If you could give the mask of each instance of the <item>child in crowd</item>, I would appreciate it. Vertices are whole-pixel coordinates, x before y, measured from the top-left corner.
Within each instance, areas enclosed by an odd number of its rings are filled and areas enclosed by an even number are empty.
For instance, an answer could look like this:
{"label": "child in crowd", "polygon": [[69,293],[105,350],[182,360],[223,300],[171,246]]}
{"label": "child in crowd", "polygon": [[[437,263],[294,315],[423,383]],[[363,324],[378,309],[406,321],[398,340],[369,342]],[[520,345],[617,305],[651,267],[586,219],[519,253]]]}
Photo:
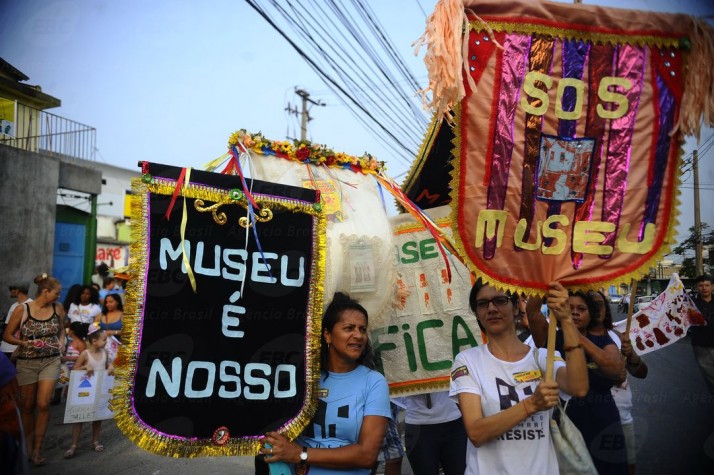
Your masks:
{"label": "child in crowd", "polygon": [[[86,349],[86,345],[85,340],[87,336],[87,330],[88,326],[78,322],[72,322],[67,329],[67,333],[68,337],[64,355],[61,357],[61,361],[67,368],[67,378],[80,354]],[[62,393],[66,396],[68,387],[66,386],[67,380],[62,381],[62,374],[58,382],[64,382],[56,387],[52,401],[52,405],[61,403]]]}
{"label": "child in crowd", "polygon": [[[88,379],[96,371],[106,370],[108,375],[112,375],[114,371],[114,367],[108,358],[107,352],[105,348],[107,343],[107,335],[105,331],[101,329],[97,323],[92,323],[89,327],[87,335],[87,349],[82,352],[77,359],[74,365],[74,370],[86,370]],[[75,423],[72,430],[72,443],[69,449],[64,454],[64,458],[71,458],[75,455],[82,427],[82,423]],[[99,440],[99,436],[101,428],[101,420],[92,421],[92,445],[95,452],[100,452],[104,450],[104,447]]]}
{"label": "child in crowd", "polygon": [[65,354],[62,358],[62,362],[65,363],[70,371],[72,370],[82,352],[86,350],[87,346],[85,342],[87,335],[88,328],[79,322],[71,322],[68,332],[69,340],[66,349]]}

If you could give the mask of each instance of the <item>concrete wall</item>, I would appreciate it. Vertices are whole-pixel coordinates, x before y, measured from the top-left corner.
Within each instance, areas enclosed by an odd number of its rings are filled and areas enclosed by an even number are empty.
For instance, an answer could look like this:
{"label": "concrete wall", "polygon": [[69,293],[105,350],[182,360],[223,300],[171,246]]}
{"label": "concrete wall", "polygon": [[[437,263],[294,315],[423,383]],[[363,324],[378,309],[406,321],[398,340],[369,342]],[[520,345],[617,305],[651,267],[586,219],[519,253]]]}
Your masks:
{"label": "concrete wall", "polygon": [[85,166],[69,161],[60,161],[60,165],[59,187],[66,189],[78,191],[96,195],[100,194],[102,190],[101,173],[100,171],[93,170]]}
{"label": "concrete wall", "polygon": [[57,192],[61,182],[65,188],[77,191],[92,192],[101,188],[101,172],[62,162],[54,157],[0,145],[0,313],[3,319],[13,301],[9,298],[8,285],[17,281],[25,281],[31,284],[30,295],[34,297],[37,288],[31,283],[34,276],[43,272],[52,273]]}
{"label": "concrete wall", "polygon": [[[125,192],[131,190],[131,180],[140,176],[140,171],[138,167],[134,170],[122,168],[109,164],[76,159],[73,163],[101,172],[104,181],[99,192],[92,191],[92,193],[98,194],[98,199],[97,216],[105,216],[111,218],[112,225],[125,217],[124,210]],[[114,230],[107,234],[102,233],[103,226],[99,222],[98,238],[115,239],[116,231]],[[83,205],[79,204],[77,208],[90,213],[89,203]]]}

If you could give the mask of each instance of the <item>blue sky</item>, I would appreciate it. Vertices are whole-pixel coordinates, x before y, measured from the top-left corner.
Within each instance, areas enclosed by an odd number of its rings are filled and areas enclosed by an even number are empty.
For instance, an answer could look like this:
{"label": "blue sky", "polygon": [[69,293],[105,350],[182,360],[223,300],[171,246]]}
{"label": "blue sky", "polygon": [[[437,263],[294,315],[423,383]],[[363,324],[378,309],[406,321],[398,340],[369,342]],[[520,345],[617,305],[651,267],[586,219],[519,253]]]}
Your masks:
{"label": "blue sky", "polygon": [[[397,159],[360,124],[284,40],[242,0],[187,1],[101,0],[4,0],[0,13],[0,56],[30,77],[28,83],[41,85],[44,92],[62,99],[62,107],[49,111],[97,128],[97,160],[132,169],[142,160],[198,167],[225,152],[228,135],[239,128],[263,132],[267,138],[282,139],[294,126],[284,110],[289,100],[293,105],[298,101],[293,89],[301,87],[328,105],[312,109],[308,135],[312,140],[357,156],[366,151],[387,162],[390,176],[400,176],[409,165]],[[419,81],[426,82],[426,73],[420,58],[414,57],[411,43],[422,34],[426,13],[432,12],[434,0],[371,0],[370,5],[388,31],[394,44]],[[584,1],[590,3],[646,10],[675,11],[714,18],[714,6],[710,0],[655,1],[651,0]],[[702,220],[714,226],[714,207],[707,206],[714,196],[714,150],[702,159],[700,170]],[[693,225],[691,173],[682,186],[681,231]],[[706,129],[702,141],[714,132]]]}

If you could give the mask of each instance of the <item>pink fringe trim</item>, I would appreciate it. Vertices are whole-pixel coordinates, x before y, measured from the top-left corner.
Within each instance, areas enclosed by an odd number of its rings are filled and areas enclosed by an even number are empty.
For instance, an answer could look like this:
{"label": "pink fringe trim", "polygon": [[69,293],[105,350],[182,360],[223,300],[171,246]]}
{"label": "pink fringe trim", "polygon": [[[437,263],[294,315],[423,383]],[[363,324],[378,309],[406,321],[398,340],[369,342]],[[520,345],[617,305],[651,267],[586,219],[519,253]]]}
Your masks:
{"label": "pink fringe trim", "polygon": [[699,140],[702,122],[711,128],[714,124],[714,29],[702,20],[692,17],[692,29],[689,36],[691,41],[692,48],[686,62],[686,75],[679,119],[672,130],[671,135],[678,131],[684,134],[694,136]]}
{"label": "pink fringe trim", "polygon": [[[413,45],[417,55],[422,45],[427,44],[427,51],[424,58],[429,77],[429,86],[417,92],[421,95],[425,109],[429,107],[433,109],[439,117],[444,116],[447,120],[451,121],[453,117],[452,110],[453,105],[459,102],[465,95],[462,71],[466,69],[466,63],[463,58],[467,51],[468,45],[468,22],[462,0],[439,0],[435,6],[434,12],[427,18],[425,32]],[[475,90],[475,84],[467,72],[470,86]],[[430,92],[432,99],[428,101]]]}
{"label": "pink fringe trim", "polygon": [[[471,93],[476,93],[476,85],[468,69],[468,59],[469,20],[467,13],[483,24],[488,32],[495,38],[490,27],[470,9],[466,9],[462,0],[439,0],[435,6],[434,12],[427,18],[425,32],[413,45],[417,55],[422,45],[428,45],[424,60],[429,77],[429,86],[417,92],[421,96],[425,109],[431,108],[438,117],[443,117],[452,123],[453,115],[452,110],[454,105],[460,102],[466,94],[464,79],[468,82]],[[501,45],[496,42],[496,46],[502,50]],[[431,92],[431,101],[428,99]]]}

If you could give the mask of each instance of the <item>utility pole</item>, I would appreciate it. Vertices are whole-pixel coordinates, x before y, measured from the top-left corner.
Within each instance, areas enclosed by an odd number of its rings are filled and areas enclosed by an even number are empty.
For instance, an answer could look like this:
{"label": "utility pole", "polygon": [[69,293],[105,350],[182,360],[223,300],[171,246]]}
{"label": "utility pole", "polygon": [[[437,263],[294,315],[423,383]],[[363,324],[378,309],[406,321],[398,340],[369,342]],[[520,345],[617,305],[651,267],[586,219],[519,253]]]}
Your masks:
{"label": "utility pole", "polygon": [[302,98],[301,125],[301,135],[300,140],[305,141],[307,137],[307,125],[308,121],[312,119],[309,115],[307,108],[308,102],[315,105],[320,106],[325,106],[325,104],[320,101],[315,101],[311,99],[309,93],[302,89],[296,89],[295,93]]}
{"label": "utility pole", "polygon": [[692,166],[694,189],[694,215],[695,249],[695,255],[696,271],[697,275],[703,275],[703,256],[702,235],[700,213],[699,185],[698,166],[698,150],[693,150]]}
{"label": "utility pole", "polygon": [[[284,109],[287,111],[288,115],[293,115],[297,117],[299,113],[297,106],[297,105],[293,108],[290,103],[289,101],[288,104],[286,108]],[[290,133],[290,125],[288,122],[286,133],[286,138],[290,140],[294,140],[294,138]]]}

